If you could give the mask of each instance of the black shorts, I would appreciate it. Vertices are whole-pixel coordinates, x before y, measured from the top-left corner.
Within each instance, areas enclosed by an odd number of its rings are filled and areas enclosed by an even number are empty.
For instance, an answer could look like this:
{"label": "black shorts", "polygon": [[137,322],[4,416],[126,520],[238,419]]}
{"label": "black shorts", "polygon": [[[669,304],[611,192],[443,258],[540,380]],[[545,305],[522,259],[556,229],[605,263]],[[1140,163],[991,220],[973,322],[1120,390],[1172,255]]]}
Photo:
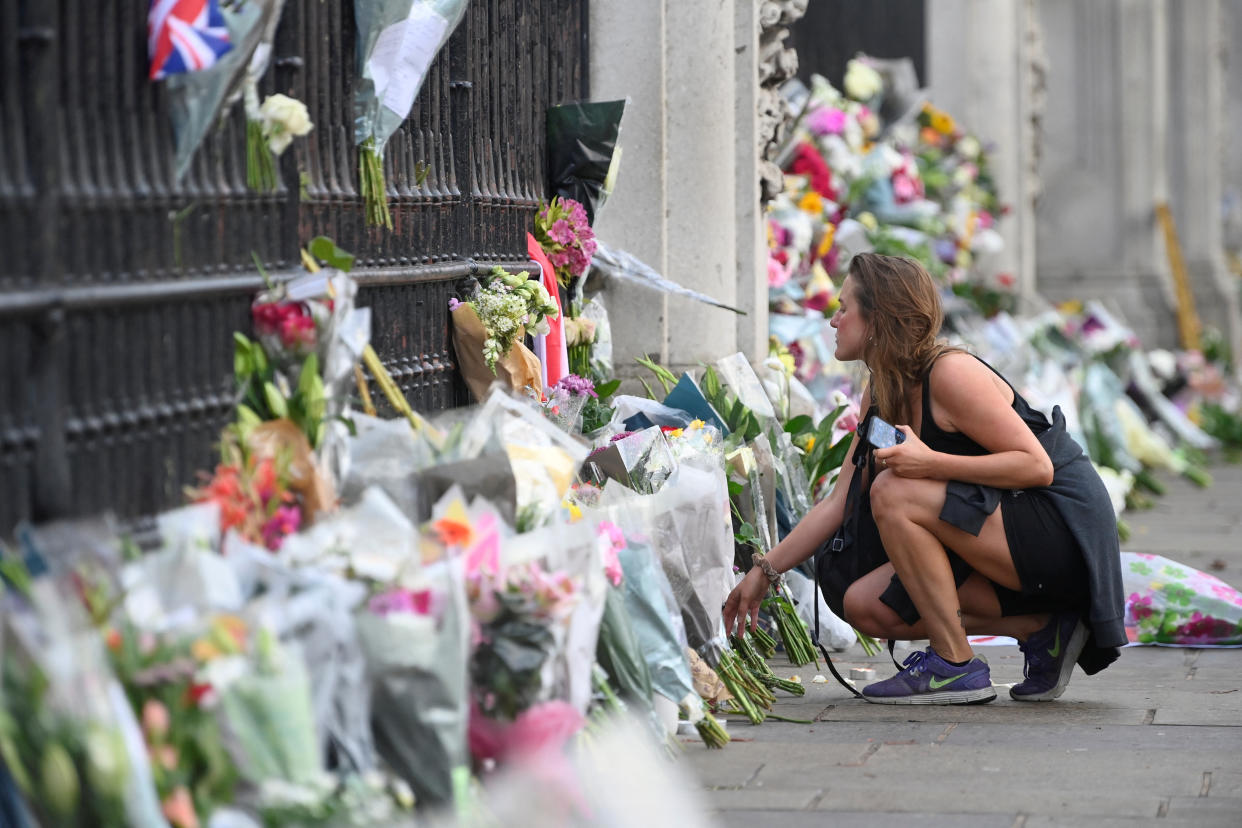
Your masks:
{"label": "black shorts", "polygon": [[[1087,569],[1080,547],[1054,504],[1042,490],[1004,491],[999,506],[1006,536],[1021,586],[1019,591],[992,582],[1003,616],[1035,614],[1065,609],[1087,608],[1090,599]],[[880,596],[880,601],[892,609],[908,626],[917,623],[921,616],[895,573],[889,586]],[[953,550],[946,549],[956,585],[960,587],[975,570]]]}

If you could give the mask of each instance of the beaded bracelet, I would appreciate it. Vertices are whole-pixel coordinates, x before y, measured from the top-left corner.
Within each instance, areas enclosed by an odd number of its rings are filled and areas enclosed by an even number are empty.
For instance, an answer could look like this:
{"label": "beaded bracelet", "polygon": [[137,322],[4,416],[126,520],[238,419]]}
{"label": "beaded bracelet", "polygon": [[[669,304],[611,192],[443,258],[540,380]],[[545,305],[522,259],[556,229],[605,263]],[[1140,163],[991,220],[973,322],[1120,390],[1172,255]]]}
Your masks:
{"label": "beaded bracelet", "polygon": [[769,580],[772,585],[780,585],[783,579],[782,576],[766,558],[763,554],[757,553],[752,553],[752,563],[760,568]]}

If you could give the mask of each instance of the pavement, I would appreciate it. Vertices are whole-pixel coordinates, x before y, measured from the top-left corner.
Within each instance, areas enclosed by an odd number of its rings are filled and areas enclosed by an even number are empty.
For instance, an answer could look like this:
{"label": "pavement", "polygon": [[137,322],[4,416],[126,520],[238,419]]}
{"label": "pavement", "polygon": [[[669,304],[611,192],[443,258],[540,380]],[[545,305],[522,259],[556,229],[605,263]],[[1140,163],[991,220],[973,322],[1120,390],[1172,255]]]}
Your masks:
{"label": "pavement", "polygon": [[[811,724],[766,721],[757,727],[735,716],[727,724],[733,740],[722,750],[708,750],[689,738],[679,764],[702,784],[702,795],[716,823],[727,826],[869,826],[901,824],[1012,828],[1058,825],[1123,826],[1242,826],[1242,649],[1127,647],[1114,665],[1090,678],[1077,670],[1063,697],[1047,704],[1010,701],[1006,688],[1022,678],[1023,655],[1011,645],[977,648],[989,660],[999,697],[987,706],[876,706],[853,698],[821,668],[830,683],[813,683],[814,665],[793,669],[779,654],[770,662],[777,675],[800,675],[808,690],[802,698],[780,698],[773,712]],[[1242,466],[1213,464],[1214,485],[1204,490],[1166,474],[1168,492],[1148,511],[1125,513],[1133,532],[1124,550],[1159,554],[1214,575],[1242,589]],[[835,659],[846,676],[850,667],[873,667],[878,680],[896,672],[886,654],[870,658],[856,645]]]}

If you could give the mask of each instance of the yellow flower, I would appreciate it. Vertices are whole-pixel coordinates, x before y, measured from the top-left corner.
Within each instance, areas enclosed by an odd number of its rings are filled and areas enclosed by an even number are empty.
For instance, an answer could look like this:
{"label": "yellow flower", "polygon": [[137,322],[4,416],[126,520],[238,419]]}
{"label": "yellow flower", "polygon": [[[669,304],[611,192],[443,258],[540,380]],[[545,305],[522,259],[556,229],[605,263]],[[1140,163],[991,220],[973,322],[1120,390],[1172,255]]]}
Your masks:
{"label": "yellow flower", "polygon": [[955,124],[951,116],[941,111],[934,111],[931,116],[931,127],[943,135],[949,135],[953,133],[955,129]]}
{"label": "yellow flower", "polygon": [[571,522],[576,522],[582,518],[582,514],[581,509],[578,504],[568,499],[562,500],[562,505],[568,512],[570,516]]}
{"label": "yellow flower", "polygon": [[695,430],[701,429],[706,426],[704,421],[700,419],[695,419],[686,427],[690,429]]}
{"label": "yellow flower", "polygon": [[195,660],[201,662],[207,662],[222,655],[222,651],[213,643],[205,639],[200,639],[191,644],[191,653]]}
{"label": "yellow flower", "polygon": [[816,252],[816,258],[823,258],[830,250],[834,241],[835,235],[835,225],[830,224],[826,224],[822,238]]}
{"label": "yellow flower", "polygon": [[805,449],[808,453],[813,450],[816,439],[814,435],[808,437]]}
{"label": "yellow flower", "polygon": [[857,219],[864,227],[871,231],[875,231],[878,227],[878,222],[875,216],[870,211],[865,211],[858,216]]}
{"label": "yellow flower", "polygon": [[809,191],[799,200],[798,206],[802,211],[818,215],[823,213],[823,200],[819,193],[814,191]]}

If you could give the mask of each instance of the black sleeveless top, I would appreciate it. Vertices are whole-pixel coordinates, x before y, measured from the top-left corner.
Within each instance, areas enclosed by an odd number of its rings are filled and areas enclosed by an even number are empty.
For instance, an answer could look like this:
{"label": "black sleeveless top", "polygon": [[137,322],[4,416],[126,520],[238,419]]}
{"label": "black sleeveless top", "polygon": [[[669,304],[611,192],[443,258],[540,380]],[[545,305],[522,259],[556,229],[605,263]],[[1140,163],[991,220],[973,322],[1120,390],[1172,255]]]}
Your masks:
{"label": "black sleeveless top", "polygon": [[[931,368],[923,379],[921,430],[920,439],[933,450],[948,454],[963,456],[981,456],[990,452],[962,432],[951,432],[943,430],[934,420],[931,410],[930,375]],[[1008,385],[1014,394],[1013,408],[1037,437],[1050,427],[1050,423],[1042,412],[1032,408],[1025,400],[999,372],[985,361],[976,356],[979,361],[990,369]]]}

